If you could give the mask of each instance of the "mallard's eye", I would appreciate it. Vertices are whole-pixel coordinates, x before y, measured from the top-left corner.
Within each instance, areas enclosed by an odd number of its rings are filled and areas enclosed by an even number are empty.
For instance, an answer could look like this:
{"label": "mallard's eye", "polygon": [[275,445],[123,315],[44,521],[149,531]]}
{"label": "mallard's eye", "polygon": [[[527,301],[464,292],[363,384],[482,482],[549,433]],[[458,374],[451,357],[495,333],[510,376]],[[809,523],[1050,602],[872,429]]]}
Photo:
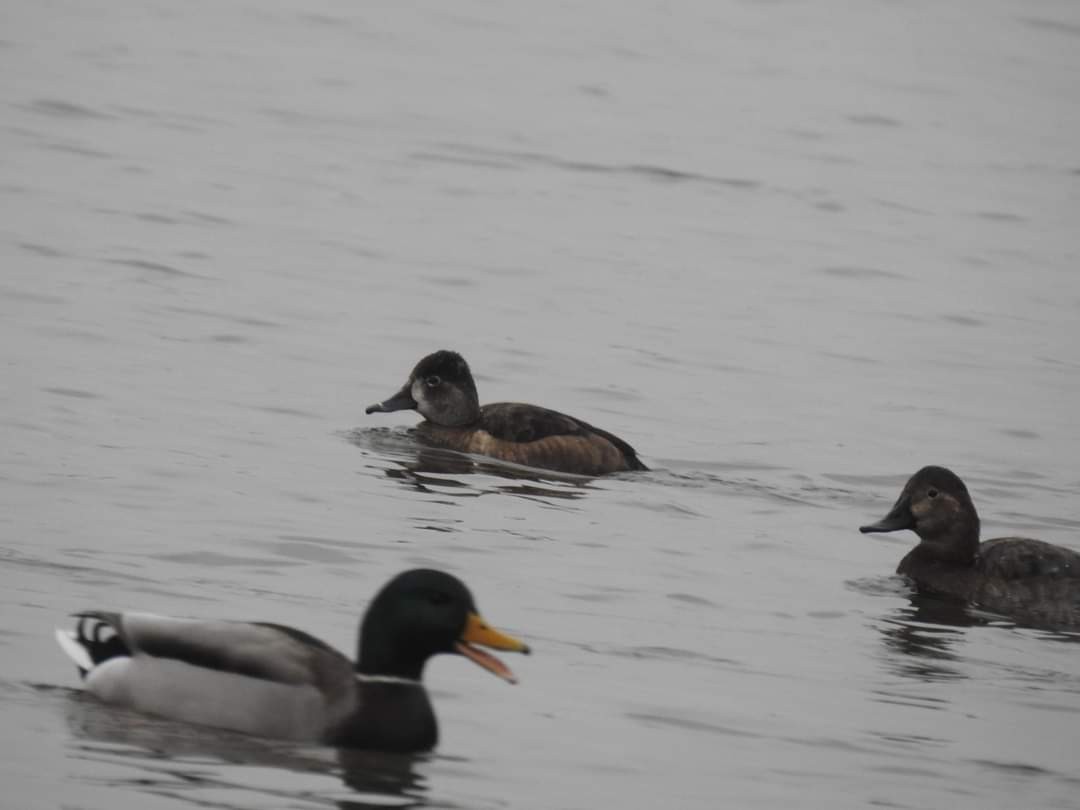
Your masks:
{"label": "mallard's eye", "polygon": [[932,488],[927,491],[927,497],[933,499],[939,495],[938,490]]}
{"label": "mallard's eye", "polygon": [[441,591],[432,591],[428,596],[428,601],[434,605],[444,605],[451,601],[450,595]]}
{"label": "mallard's eye", "polygon": [[438,375],[431,375],[426,377],[424,381],[426,385],[430,388],[434,388],[440,385],[442,381]]}

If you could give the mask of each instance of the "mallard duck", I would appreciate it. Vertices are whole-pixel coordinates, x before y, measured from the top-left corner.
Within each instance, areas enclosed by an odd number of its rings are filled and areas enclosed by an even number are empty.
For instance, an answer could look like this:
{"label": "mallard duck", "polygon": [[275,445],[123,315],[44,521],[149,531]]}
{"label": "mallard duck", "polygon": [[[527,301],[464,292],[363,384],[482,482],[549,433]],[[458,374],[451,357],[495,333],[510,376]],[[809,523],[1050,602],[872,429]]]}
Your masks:
{"label": "mallard duck", "polygon": [[474,645],[528,654],[527,645],[490,627],[480,617],[469,589],[458,579],[438,570],[416,569],[397,575],[374,597],[361,622],[356,663],[322,641],[302,631],[273,623],[178,619],[143,613],[121,613],[93,610],[79,613],[75,631],[56,630],[57,640],[79,668],[86,689],[105,702],[172,719],[257,735],[341,746],[406,752],[431,749],[438,741],[437,722],[421,677],[428,658],[439,653],[458,653],[512,684],[516,678],[502,662]]}

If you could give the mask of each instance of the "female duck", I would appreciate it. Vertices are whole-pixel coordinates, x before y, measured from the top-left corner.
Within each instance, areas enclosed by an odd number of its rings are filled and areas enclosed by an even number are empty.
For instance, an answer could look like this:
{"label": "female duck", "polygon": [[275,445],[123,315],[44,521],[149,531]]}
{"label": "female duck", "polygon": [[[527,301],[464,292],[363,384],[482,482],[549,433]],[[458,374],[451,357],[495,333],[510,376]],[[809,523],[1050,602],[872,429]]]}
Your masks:
{"label": "female duck", "polygon": [[915,530],[921,542],[903,558],[896,572],[912,578],[920,590],[959,598],[1024,623],[1050,627],[1080,627],[1080,553],[1034,539],[1008,537],[979,542],[980,524],[976,509],[963,482],[949,469],[929,465],[916,473],[907,483],[892,510],[879,522],[860,527],[861,533]]}
{"label": "female duck", "polygon": [[349,747],[405,752],[431,749],[437,742],[437,721],[420,677],[428,657],[440,653],[459,653],[513,684],[514,676],[503,663],[472,645],[528,653],[527,645],[490,627],[479,617],[471,594],[462,582],[440,571],[418,569],[399,574],[380,591],[363,617],[356,664],[323,642],[299,630],[277,624],[173,619],[146,613],[81,612],[76,632],[57,630],[57,640],[79,668],[88,690],[106,702],[164,717],[256,735]]}
{"label": "female duck", "polygon": [[427,420],[418,425],[418,433],[429,444],[461,452],[490,456],[504,461],[571,474],[596,475],[619,471],[647,469],[630,445],[612,434],[567,415],[534,405],[515,403],[494,403],[480,407],[475,383],[465,360],[456,352],[441,350],[425,357],[417,364],[403,388],[391,398],[367,407],[366,413],[415,409]]}

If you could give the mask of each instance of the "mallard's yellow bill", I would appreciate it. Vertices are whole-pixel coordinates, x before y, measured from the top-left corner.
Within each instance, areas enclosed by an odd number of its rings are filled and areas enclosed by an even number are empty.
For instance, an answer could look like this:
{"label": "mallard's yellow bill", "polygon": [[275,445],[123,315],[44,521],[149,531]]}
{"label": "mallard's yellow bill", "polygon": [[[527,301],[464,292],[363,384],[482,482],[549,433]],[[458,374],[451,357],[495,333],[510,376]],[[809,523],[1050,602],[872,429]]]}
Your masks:
{"label": "mallard's yellow bill", "polygon": [[473,646],[477,644],[499,650],[526,653],[530,652],[529,647],[524,643],[491,627],[476,613],[469,613],[464,633],[454,647],[459,653],[501,678],[511,683],[517,683],[516,678],[508,667],[495,657]]}

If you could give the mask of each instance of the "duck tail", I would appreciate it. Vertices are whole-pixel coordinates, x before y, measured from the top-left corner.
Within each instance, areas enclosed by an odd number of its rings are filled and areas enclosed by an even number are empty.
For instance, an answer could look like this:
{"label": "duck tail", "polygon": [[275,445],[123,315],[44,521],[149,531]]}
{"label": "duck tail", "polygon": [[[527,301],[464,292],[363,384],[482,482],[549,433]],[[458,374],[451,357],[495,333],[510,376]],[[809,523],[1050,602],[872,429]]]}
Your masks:
{"label": "duck tail", "polygon": [[55,629],[55,637],[60,647],[76,665],[83,679],[94,668],[105,661],[118,656],[130,656],[130,651],[118,632],[119,614],[90,611],[74,615],[79,619],[75,631]]}
{"label": "duck tail", "polygon": [[55,637],[61,648],[76,665],[83,679],[94,665],[86,649],[77,639],[76,632],[55,628]]}

